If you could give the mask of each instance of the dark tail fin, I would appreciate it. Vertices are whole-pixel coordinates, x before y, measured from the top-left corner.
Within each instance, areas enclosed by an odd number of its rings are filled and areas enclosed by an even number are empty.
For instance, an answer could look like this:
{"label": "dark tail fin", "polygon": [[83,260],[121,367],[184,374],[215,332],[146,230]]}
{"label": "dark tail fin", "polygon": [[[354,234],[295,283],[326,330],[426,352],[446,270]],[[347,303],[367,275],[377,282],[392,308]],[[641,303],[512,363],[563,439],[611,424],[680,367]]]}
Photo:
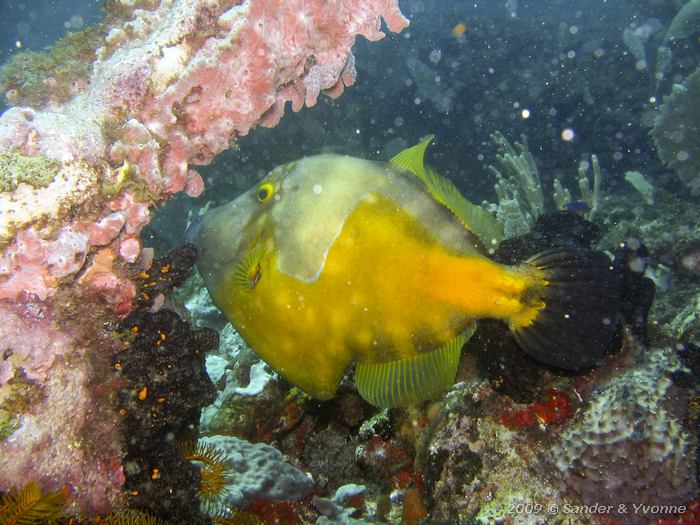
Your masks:
{"label": "dark tail fin", "polygon": [[619,342],[620,328],[619,318],[620,294],[618,278],[608,257],[604,253],[574,248],[548,250],[529,259],[526,263],[537,268],[548,284],[542,288],[540,298],[546,304],[529,326],[514,328],[513,333],[520,347],[531,356],[549,365],[575,371],[595,366]]}

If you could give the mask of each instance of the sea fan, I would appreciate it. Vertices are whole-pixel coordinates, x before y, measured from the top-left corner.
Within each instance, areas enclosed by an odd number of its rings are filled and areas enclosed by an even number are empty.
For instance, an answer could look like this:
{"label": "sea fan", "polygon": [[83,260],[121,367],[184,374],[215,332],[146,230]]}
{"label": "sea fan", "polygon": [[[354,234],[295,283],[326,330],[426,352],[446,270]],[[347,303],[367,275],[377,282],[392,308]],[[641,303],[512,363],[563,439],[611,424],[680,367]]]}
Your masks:
{"label": "sea fan", "polygon": [[34,481],[29,481],[21,490],[11,489],[0,499],[0,525],[28,525],[51,524],[56,523],[63,513],[65,500],[63,495],[53,492],[42,494],[39,484]]}

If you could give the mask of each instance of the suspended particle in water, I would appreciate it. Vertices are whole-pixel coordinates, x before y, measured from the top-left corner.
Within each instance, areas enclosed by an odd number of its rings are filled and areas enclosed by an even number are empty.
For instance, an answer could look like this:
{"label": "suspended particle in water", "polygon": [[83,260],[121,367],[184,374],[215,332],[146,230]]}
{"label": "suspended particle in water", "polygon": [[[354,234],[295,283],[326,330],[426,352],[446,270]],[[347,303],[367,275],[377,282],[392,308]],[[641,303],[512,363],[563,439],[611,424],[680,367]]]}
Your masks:
{"label": "suspended particle in water", "polygon": [[429,58],[432,63],[437,64],[441,59],[441,50],[437,49],[433,49],[429,54]]}

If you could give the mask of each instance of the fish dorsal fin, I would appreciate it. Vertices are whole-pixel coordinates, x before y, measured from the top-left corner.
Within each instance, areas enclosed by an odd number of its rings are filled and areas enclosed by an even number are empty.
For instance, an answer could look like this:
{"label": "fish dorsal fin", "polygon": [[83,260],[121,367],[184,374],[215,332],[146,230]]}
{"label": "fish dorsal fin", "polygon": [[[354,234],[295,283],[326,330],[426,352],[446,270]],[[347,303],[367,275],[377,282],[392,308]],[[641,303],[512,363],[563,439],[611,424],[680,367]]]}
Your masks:
{"label": "fish dorsal fin", "polygon": [[434,170],[425,168],[424,159],[425,151],[435,135],[429,135],[417,144],[402,151],[392,158],[390,162],[397,165],[410,172],[420,179],[434,199],[449,209],[468,230],[477,236],[487,248],[494,248],[503,238],[502,228],[495,218],[483,208],[468,201],[451,181],[441,176]]}
{"label": "fish dorsal fin", "polygon": [[476,328],[475,322],[459,335],[440,348],[411,357],[388,362],[376,363],[358,363],[355,373],[355,381],[359,394],[368,402],[378,407],[387,408],[401,407],[416,404],[431,398],[450,387],[454,383],[462,347],[473,334]]}
{"label": "fish dorsal fin", "polygon": [[390,162],[399,166],[412,173],[425,182],[427,175],[424,163],[424,157],[428,146],[436,136],[433,133],[425,137],[417,144],[403,150],[393,157]]}

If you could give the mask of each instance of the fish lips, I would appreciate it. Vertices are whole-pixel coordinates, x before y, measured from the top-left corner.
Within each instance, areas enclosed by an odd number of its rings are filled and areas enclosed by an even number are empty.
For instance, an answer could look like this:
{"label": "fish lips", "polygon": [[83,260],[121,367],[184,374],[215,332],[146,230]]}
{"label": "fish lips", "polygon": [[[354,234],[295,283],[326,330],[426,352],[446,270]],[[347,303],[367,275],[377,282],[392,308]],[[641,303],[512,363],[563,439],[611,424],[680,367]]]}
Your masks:
{"label": "fish lips", "polygon": [[198,247],[199,240],[203,222],[203,215],[198,215],[188,226],[184,233],[184,242],[193,244]]}

